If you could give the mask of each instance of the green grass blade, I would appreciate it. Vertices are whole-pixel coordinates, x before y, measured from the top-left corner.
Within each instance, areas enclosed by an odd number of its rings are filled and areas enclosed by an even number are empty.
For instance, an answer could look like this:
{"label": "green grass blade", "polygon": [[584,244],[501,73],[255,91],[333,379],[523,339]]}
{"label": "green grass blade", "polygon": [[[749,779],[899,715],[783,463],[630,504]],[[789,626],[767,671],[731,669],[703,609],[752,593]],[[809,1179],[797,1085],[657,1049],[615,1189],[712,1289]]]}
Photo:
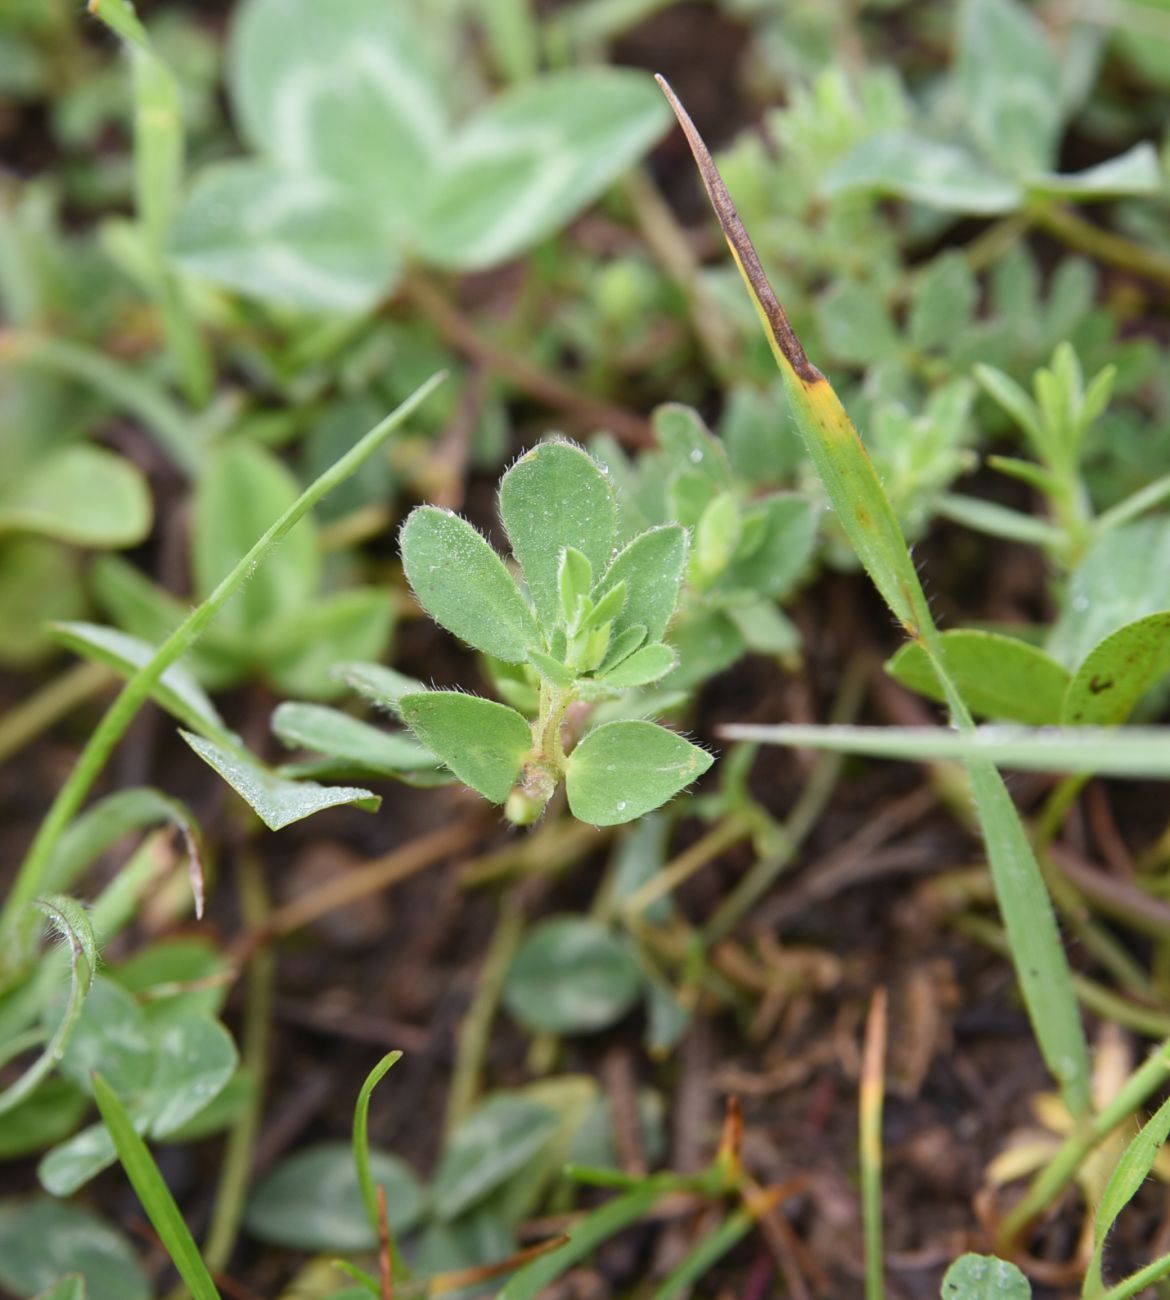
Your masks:
{"label": "green grass blade", "polygon": [[[973,730],[974,723],[948,671],[936,629],[899,522],[859,436],[830,384],[809,360],[769,282],[727,190],[695,126],[663,78],[658,78],[686,137],[735,262],[759,316],[787,390],[789,403],[806,449],[824,485],[839,522],[866,571],[909,636],[929,655],[959,731]],[[1038,1044],[1051,1071],[1061,1082],[1069,1109],[1077,1115],[1089,1108],[1088,1053],[1072,980],[1053,910],[1034,855],[998,772],[986,765],[971,774],[991,869],[1017,974]],[[1026,952],[1015,946],[1026,932]]]}
{"label": "green grass blade", "polygon": [[661,1197],[678,1188],[678,1179],[671,1177],[661,1179],[650,1177],[628,1192],[611,1200],[588,1215],[571,1229],[569,1243],[532,1261],[517,1271],[499,1293],[496,1300],[536,1300],[543,1291],[575,1264],[587,1257],[601,1244],[645,1215]]}
{"label": "green grass blade", "polygon": [[673,1300],[677,1296],[689,1294],[691,1288],[755,1226],[755,1219],[748,1209],[741,1209],[725,1219],[703,1237],[673,1270],[653,1294],[652,1300]]}
{"label": "green grass blade", "polygon": [[[20,869],[0,916],[0,937],[10,940],[18,927],[25,906],[38,893],[60,837],[78,811],[111,752],[142,705],[147,701],[164,672],[194,645],[222,609],[274,547],[329,492],[356,471],[436,389],[446,376],[441,371],[422,385],[308,487],[289,508],[278,517],[202,603],[194,609],[141,669],[130,678],[90,737],[74,769],[57,794]],[[18,966],[24,955],[17,944],[0,945],[0,965]]]}
{"label": "green grass blade", "polygon": [[120,1161],[149,1219],[180,1276],[196,1300],[220,1300],[219,1293],[171,1194],[146,1145],[135,1129],[122,1102],[101,1076],[95,1073],[93,1077],[94,1096],[103,1120],[113,1140]]}
{"label": "green grass blade", "polygon": [[988,725],[961,732],[923,727],[890,727],[732,724],[719,729],[722,738],[920,762],[954,760],[1020,770],[1059,771],[1117,777],[1170,778],[1170,728],[1032,728],[1003,725]]}
{"label": "green grass blade", "polygon": [[400,1050],[394,1050],[385,1055],[368,1074],[361,1088],[355,1105],[352,1136],[354,1160],[363,1201],[369,1221],[375,1232],[379,1231],[380,1220],[378,1204],[377,1188],[371,1168],[368,1135],[368,1118],[370,1101],[375,1087],[385,1075],[401,1058],[403,1054]]}
{"label": "green grass blade", "polygon": [[1170,1134],[1170,1100],[1166,1100],[1131,1141],[1112,1173],[1103,1193],[1094,1218],[1094,1250],[1086,1275],[1082,1294],[1089,1300],[1097,1300],[1106,1290],[1102,1274],[1102,1267],[1105,1242],[1119,1215],[1147,1179],[1157,1155]]}
{"label": "green grass blade", "polygon": [[133,71],[134,105],[134,177],[136,209],[153,260],[154,295],[160,309],[169,346],[186,395],[195,405],[204,406],[211,396],[213,380],[211,356],[187,307],[179,286],[165,261],[164,247],[178,207],[183,177],[185,146],[181,88],[172,70],[156,51],[147,32],[126,0],[89,0],[89,12],[103,22],[127,44]]}

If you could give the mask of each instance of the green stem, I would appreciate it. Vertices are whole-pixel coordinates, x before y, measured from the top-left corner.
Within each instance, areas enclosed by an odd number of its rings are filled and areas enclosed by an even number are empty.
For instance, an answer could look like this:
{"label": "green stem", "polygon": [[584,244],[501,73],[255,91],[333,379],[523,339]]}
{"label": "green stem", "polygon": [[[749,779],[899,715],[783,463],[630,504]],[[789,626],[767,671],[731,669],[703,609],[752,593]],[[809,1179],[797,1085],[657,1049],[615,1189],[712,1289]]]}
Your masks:
{"label": "green stem", "polygon": [[1101,1295],[1100,1300],[1125,1300],[1139,1293],[1146,1287],[1170,1273],[1170,1255],[1164,1255],[1115,1285]]}
{"label": "green stem", "polygon": [[1166,1039],[1128,1079],[1111,1102],[1092,1118],[1080,1124],[1076,1132],[1065,1141],[1050,1162],[1033,1180],[1023,1197],[1004,1218],[999,1233],[1000,1247],[1010,1248],[1030,1222],[1051,1204],[1074,1178],[1084,1159],[1158,1089],[1170,1074],[1170,1039]]}
{"label": "green stem", "polygon": [[[270,950],[258,949],[249,960],[245,986],[245,1006],[241,1042],[241,1060],[251,1080],[253,1091],[242,1113],[237,1117],[228,1135],[212,1215],[203,1255],[210,1270],[216,1274],[226,1269],[237,1240],[252,1170],[253,1155],[259,1128],[269,1069],[269,1040],[273,1009],[275,958]],[[260,928],[269,915],[269,900],[259,863],[253,854],[245,850],[239,861],[241,913],[249,928]]]}
{"label": "green stem", "polygon": [[874,995],[866,1025],[860,1091],[859,1118],[859,1143],[865,1260],[865,1284],[866,1300],[884,1300],[885,1292],[882,1203],[882,1128],[887,1027],[887,996],[884,988],[879,988]]}
{"label": "green stem", "polygon": [[447,1105],[443,1131],[449,1136],[469,1114],[479,1089],[481,1072],[503,983],[522,934],[524,915],[514,890],[503,902],[498,922],[480,972],[474,997],[460,1030],[456,1060]]}
{"label": "green stem", "polygon": [[[11,939],[27,904],[38,894],[58,840],[83,803],[114,748],[166,670],[194,645],[235,592],[243,585],[263,558],[324,496],[358,469],[446,378],[442,372],[431,378],[308,487],[293,505],[277,519],[213,591],[160,646],[151,660],[130,678],[98,725],[48,812],[19,871],[0,917],[0,936]],[[9,943],[5,954],[11,966],[21,959]]]}
{"label": "green stem", "polygon": [[1155,282],[1164,289],[1170,289],[1170,257],[1154,249],[1146,247],[1128,238],[1094,225],[1070,208],[1048,202],[1036,202],[1030,210],[1034,224],[1045,230],[1073,249],[1087,254],[1100,261]]}

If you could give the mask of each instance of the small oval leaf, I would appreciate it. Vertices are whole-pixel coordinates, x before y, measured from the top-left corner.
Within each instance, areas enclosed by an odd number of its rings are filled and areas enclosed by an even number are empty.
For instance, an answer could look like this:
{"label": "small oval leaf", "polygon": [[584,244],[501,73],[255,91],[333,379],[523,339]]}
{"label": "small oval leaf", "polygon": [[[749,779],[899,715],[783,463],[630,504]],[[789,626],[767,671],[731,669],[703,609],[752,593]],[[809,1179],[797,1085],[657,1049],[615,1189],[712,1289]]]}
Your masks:
{"label": "small oval leaf", "polygon": [[414,508],[400,532],[400,546],[405,574],[420,603],[436,622],[475,648],[510,663],[523,662],[530,648],[541,649],[541,639],[533,614],[499,556],[480,533],[465,520],[451,512],[432,506]]}
{"label": "small oval leaf", "polygon": [[600,923],[574,915],[544,919],[528,932],[515,955],[504,985],[503,1000],[510,1013],[526,1028],[536,1033],[567,1034],[596,1032],[617,1022],[631,1009],[641,995],[641,970],[625,944]]}
{"label": "small oval leaf", "polygon": [[648,721],[631,720],[605,723],[587,734],[568,758],[566,784],[569,803],[574,816],[593,825],[612,825],[627,822],[661,805],[703,774],[713,764],[712,756],[674,732]]}
{"label": "small oval leaf", "polygon": [[400,697],[400,705],[405,721],[418,738],[462,781],[494,803],[504,803],[514,784],[524,759],[532,744],[532,733],[528,722],[515,710],[493,701],[457,692],[434,691]]}

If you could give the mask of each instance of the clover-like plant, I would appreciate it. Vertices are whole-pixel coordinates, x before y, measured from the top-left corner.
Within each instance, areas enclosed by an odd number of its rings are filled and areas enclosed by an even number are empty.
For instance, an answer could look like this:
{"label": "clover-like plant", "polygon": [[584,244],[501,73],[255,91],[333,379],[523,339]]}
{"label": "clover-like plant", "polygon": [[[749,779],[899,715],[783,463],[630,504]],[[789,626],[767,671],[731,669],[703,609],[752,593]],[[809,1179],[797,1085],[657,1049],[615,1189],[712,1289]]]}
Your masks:
{"label": "clover-like plant", "polygon": [[518,708],[456,691],[407,692],[396,703],[411,731],[462,781],[504,809],[516,825],[535,822],[563,779],[571,811],[580,820],[601,826],[627,822],[664,803],[708,769],[713,757],[683,737],[649,720],[625,717],[597,720],[594,706],[661,679],[675,666],[675,654],[662,640],[679,598],[688,549],[688,532],[678,524],[649,528],[615,551],[618,532],[617,502],[609,477],[584,449],[559,439],[539,445],[518,460],[500,481],[499,511],[524,582],[524,590],[485,538],[467,520],[429,504],[413,509],[400,533],[404,571],[420,603],[436,622],[501,665],[500,688]]}

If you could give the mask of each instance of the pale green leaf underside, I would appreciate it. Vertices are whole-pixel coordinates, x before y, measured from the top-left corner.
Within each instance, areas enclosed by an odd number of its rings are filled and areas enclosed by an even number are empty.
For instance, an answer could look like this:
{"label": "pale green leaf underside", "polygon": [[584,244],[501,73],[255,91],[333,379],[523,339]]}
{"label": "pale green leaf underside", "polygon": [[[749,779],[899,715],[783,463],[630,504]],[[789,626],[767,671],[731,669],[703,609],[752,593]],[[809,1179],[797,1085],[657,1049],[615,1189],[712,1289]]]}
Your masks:
{"label": "pale green leaf underside", "polygon": [[514,784],[532,743],[531,727],[521,714],[497,702],[457,692],[430,691],[401,697],[400,705],[404,719],[421,742],[430,750],[463,782],[493,802],[504,803]]}
{"label": "pale green leaf underside", "polygon": [[566,785],[570,808],[577,819],[596,825],[613,825],[630,821],[660,806],[698,778],[712,765],[713,757],[678,734],[645,720],[607,722],[587,734],[568,757]]}
{"label": "pale green leaf underside", "polygon": [[355,314],[371,307],[392,289],[400,276],[402,258],[386,229],[359,196],[318,175],[289,172],[257,159],[219,163],[202,172],[169,235],[168,250],[175,263],[220,285],[264,301],[306,311]]}
{"label": "pale green leaf underside", "polygon": [[541,649],[541,636],[532,612],[497,553],[467,521],[450,512],[431,506],[413,509],[399,535],[404,571],[421,605],[436,622],[472,646],[507,662],[523,663],[530,648]]}
{"label": "pale green leaf underside", "polygon": [[472,269],[507,260],[560,227],[598,197],[663,134],[670,116],[648,77],[626,69],[594,68],[568,70],[533,78],[501,94],[468,122],[445,152],[441,177],[418,234],[424,255],[435,263]]}
{"label": "pale green leaf underside", "polygon": [[436,766],[434,755],[407,735],[383,731],[331,707],[290,701],[281,704],[274,712],[271,723],[273,731],[286,746],[303,748],[374,771],[400,772]]}
{"label": "pale green leaf underside", "polygon": [[254,760],[187,732],[180,732],[192,749],[223,777],[253,809],[269,829],[277,830],[327,808],[352,804],[366,811],[375,811],[382,800],[369,790],[348,786],[323,786],[310,781],[297,781],[281,777],[267,770]]}
{"label": "pale green leaf underside", "polygon": [[823,186],[830,196],[856,190],[894,196],[946,211],[991,216],[1016,210],[1024,200],[1023,188],[989,168],[964,148],[905,132],[891,132],[872,137],[832,168]]}
{"label": "pale green leaf underside", "polygon": [[227,78],[232,102],[246,137],[261,152],[290,171],[328,179],[347,189],[389,228],[420,216],[427,203],[436,162],[446,150],[450,115],[443,86],[424,37],[406,6],[375,0],[246,0],[236,11],[227,50]]}

